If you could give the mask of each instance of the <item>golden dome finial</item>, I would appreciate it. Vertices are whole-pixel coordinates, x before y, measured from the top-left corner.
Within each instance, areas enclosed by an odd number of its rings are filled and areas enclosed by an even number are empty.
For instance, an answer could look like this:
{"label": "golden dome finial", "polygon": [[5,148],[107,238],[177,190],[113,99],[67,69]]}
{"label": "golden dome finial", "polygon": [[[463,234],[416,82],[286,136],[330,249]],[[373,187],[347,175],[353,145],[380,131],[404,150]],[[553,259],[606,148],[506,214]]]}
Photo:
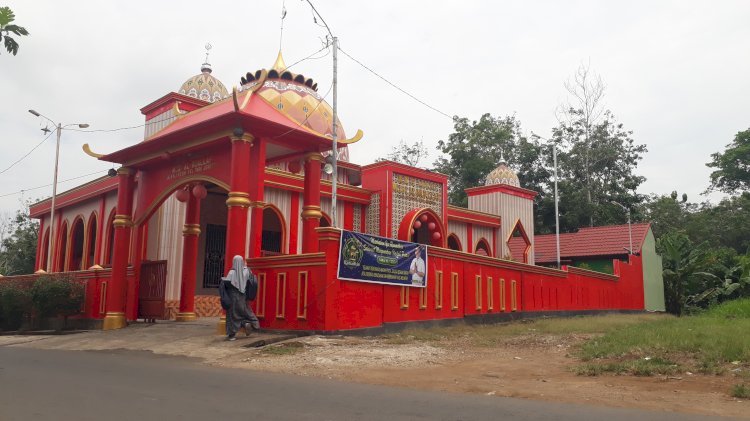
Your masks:
{"label": "golden dome finial", "polygon": [[286,70],[287,66],[285,64],[282,54],[281,49],[278,54],[277,58],[273,66],[272,65],[272,69],[277,71],[277,72],[281,73]]}

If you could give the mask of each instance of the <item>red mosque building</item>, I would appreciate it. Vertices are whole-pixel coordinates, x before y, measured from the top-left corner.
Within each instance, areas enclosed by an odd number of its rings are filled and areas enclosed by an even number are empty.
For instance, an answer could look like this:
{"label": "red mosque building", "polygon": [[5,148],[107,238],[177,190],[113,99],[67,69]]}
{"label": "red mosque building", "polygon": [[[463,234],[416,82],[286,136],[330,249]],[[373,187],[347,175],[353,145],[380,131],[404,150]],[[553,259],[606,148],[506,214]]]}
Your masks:
{"label": "red mosque building", "polygon": [[[243,255],[259,280],[259,294],[253,305],[264,329],[331,331],[384,327],[405,322],[451,319],[503,320],[542,312],[644,309],[644,283],[639,255],[613,261],[612,275],[571,267],[556,269],[534,265],[533,191],[522,188],[515,173],[502,162],[487,178],[484,185],[467,189],[469,208],[452,207],[447,200],[447,176],[387,161],[362,166],[348,162],[348,147],[364,137],[361,131],[349,139],[341,123],[337,127],[339,158],[337,175],[323,171],[332,147],[332,109],[321,96],[313,79],[288,71],[280,53],[271,69],[248,72],[231,92],[211,74],[211,66],[204,63],[200,74],[187,80],[177,92],[171,92],[140,109],[146,120],[144,140],[121,150],[101,155],[84,146],[91,157],[118,165],[116,176],[100,178],[58,195],[53,228],[50,224],[50,199],[32,205],[30,214],[41,221],[36,266],[40,271],[68,272],[87,283],[83,318],[100,322],[104,329],[118,329],[139,318],[174,318],[179,321],[221,315],[216,286],[235,255]],[[427,288],[354,282],[337,278],[341,229],[428,245]],[[331,205],[333,176],[337,181],[337,207]],[[334,211],[340,227],[330,227]],[[54,238],[51,254],[47,247],[50,234]],[[366,140],[353,147],[366,147]]]}

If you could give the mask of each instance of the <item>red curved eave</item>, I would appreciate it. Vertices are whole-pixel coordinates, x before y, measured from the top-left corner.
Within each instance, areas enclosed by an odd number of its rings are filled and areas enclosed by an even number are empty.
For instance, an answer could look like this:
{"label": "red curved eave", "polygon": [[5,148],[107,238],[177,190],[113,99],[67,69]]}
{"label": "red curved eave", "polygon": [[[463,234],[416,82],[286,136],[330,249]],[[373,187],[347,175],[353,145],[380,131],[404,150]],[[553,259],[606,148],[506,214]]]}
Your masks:
{"label": "red curved eave", "polygon": [[[317,134],[287,118],[254,93],[245,107],[236,112],[232,97],[191,112],[181,117],[149,139],[140,143],[104,156],[99,159],[110,162],[124,163],[141,155],[160,151],[201,136],[219,132],[231,132],[232,128],[240,127],[256,136],[263,137],[274,143],[282,143],[295,149],[324,151],[331,148],[331,139]],[[241,92],[238,96],[238,102],[242,103],[246,94]]]}

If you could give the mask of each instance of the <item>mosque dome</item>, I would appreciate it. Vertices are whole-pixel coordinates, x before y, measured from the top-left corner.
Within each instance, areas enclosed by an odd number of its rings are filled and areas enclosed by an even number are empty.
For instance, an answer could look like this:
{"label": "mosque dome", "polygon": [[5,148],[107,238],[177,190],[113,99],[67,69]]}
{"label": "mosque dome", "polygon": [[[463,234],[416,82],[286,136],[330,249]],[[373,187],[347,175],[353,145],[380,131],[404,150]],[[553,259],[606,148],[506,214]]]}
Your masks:
{"label": "mosque dome", "polygon": [[500,165],[490,172],[486,178],[485,185],[486,186],[502,184],[508,185],[516,187],[520,187],[519,179],[516,173],[511,169],[507,165],[505,161],[501,158]]}
{"label": "mosque dome", "polygon": [[178,93],[212,103],[228,97],[229,93],[223,83],[221,82],[211,74],[212,70],[210,64],[206,62],[201,67],[201,73],[188,79],[181,86]]}
{"label": "mosque dome", "polygon": [[[262,86],[256,92],[262,99],[290,120],[318,135],[332,138],[333,109],[317,91],[317,83],[301,74],[294,74],[287,69],[280,51],[272,68],[268,71],[267,76]],[[256,87],[263,71],[258,70],[253,73],[249,72],[241,78],[241,91]],[[345,132],[341,123],[337,118],[337,139],[346,140]]]}

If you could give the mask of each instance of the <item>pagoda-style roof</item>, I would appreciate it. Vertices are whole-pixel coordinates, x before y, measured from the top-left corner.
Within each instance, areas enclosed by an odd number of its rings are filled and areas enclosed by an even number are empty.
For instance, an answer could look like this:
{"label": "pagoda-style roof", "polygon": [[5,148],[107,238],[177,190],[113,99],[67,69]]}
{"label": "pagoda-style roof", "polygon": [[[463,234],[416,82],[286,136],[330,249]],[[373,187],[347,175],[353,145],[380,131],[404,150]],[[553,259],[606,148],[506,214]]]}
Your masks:
{"label": "pagoda-style roof", "polygon": [[[257,137],[263,137],[276,146],[268,149],[267,160],[277,156],[305,150],[324,151],[332,148],[332,140],[294,122],[278,111],[253,91],[247,90],[240,93],[235,92],[228,98],[183,114],[179,115],[175,121],[145,141],[106,155],[99,157],[100,160],[128,165],[138,165],[158,158],[159,154],[182,152],[198,148],[206,144],[229,136],[238,128]],[[336,140],[340,147],[348,143],[346,139]]]}

